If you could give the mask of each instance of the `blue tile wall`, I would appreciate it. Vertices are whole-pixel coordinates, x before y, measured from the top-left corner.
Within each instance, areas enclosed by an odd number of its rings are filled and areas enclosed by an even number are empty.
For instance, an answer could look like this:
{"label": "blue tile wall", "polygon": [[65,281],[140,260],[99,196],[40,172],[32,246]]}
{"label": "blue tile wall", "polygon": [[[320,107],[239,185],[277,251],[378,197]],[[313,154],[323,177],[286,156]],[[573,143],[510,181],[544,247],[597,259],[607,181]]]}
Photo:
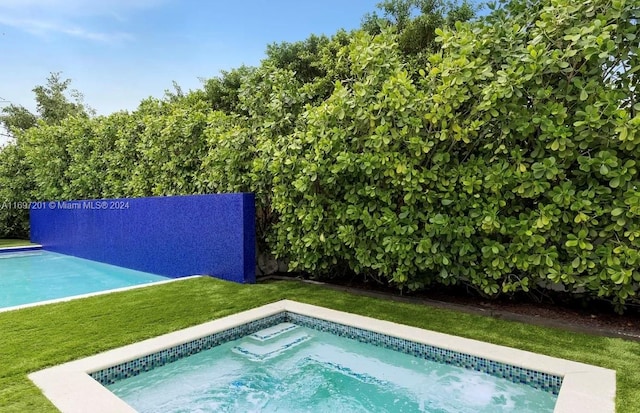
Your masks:
{"label": "blue tile wall", "polygon": [[97,200],[41,202],[33,203],[30,210],[31,228],[31,241],[42,245],[46,250],[175,278],[200,274],[243,283],[255,283],[255,203],[253,194],[244,193]]}
{"label": "blue tile wall", "polygon": [[248,335],[284,322],[290,322],[302,326],[394,350],[420,358],[470,369],[486,373],[496,377],[504,378],[513,382],[527,385],[558,395],[562,382],[562,377],[493,361],[483,358],[389,336],[387,335],[290,312],[283,312],[271,316],[256,320],[240,326],[183,344],[131,361],[99,371],[91,373],[91,377],[104,385],[112,384],[119,380],[131,377],[181,358]]}

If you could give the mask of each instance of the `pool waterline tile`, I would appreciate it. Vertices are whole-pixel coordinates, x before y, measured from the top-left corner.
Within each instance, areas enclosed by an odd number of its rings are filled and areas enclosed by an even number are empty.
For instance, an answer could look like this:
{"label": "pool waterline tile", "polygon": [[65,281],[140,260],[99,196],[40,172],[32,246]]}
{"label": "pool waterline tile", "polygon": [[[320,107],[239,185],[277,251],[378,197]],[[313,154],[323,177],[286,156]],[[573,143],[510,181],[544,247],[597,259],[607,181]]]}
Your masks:
{"label": "pool waterline tile", "polygon": [[227,342],[241,338],[283,323],[290,323],[389,349],[427,360],[483,372],[516,383],[523,384],[558,395],[562,382],[562,377],[527,369],[420,343],[329,321],[288,311],[283,312],[257,320],[177,346],[105,369],[90,373],[91,377],[106,386],[141,373]]}
{"label": "pool waterline tile", "polygon": [[[31,378],[64,413],[80,411],[60,408],[73,405],[73,401],[59,399],[58,403],[54,399],[60,391],[51,381],[52,370],[58,369],[57,381],[64,380],[62,376],[72,370],[105,385],[115,382],[215,346],[272,327],[284,321],[391,349],[425,359],[467,368],[504,378],[516,383],[523,383],[559,396],[555,412],[564,413],[577,410],[585,401],[575,397],[577,389],[570,387],[571,382],[579,383],[583,381],[572,379],[578,374],[589,374],[600,383],[599,389],[591,396],[599,401],[600,412],[611,413],[615,411],[615,372],[597,367],[448,335],[285,300],[198,326],[57,367],[32,374]],[[104,387],[98,386],[102,389],[90,397],[118,398]],[[595,413],[593,406],[585,404],[584,408]]]}

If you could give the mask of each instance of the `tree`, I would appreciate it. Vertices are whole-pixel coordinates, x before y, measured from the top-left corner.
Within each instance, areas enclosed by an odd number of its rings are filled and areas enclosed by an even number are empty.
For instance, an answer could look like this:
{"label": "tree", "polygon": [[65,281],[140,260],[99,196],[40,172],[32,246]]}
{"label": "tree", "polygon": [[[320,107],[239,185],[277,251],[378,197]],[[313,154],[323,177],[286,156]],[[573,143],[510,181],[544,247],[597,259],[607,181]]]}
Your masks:
{"label": "tree", "polygon": [[15,142],[13,142],[4,147],[0,147],[0,238],[6,237],[27,238],[29,231],[29,214],[28,203],[31,198],[33,188],[33,184],[30,175],[30,170],[23,151]]}
{"label": "tree", "polygon": [[75,89],[69,90],[67,96],[67,91],[71,83],[70,79],[60,79],[61,72],[55,72],[50,74],[46,85],[41,85],[37,86],[32,90],[35,94],[37,114],[34,114],[23,106],[11,104],[2,109],[0,117],[0,124],[6,128],[10,133],[14,134],[19,131],[24,131],[37,125],[37,121],[41,120],[50,125],[56,125],[69,116],[89,117],[94,111],[83,103],[83,95]]}
{"label": "tree", "polygon": [[[87,121],[92,110],[83,104],[81,94],[76,90],[68,90],[71,79],[62,80],[59,72],[50,74],[45,85],[36,86],[33,90],[37,106],[37,115],[22,106],[12,104],[2,109],[0,117],[0,123],[16,140],[0,150],[0,201],[10,203],[0,213],[0,236],[9,236],[26,237],[28,233],[28,208],[23,207],[31,200],[47,196],[51,199],[57,198],[63,193],[56,190],[69,180],[64,178],[64,173],[66,150],[65,146],[70,135],[69,128],[58,127],[64,120],[73,116]],[[28,133],[38,130],[38,121],[44,126],[55,128],[41,134]],[[38,176],[47,177],[40,179],[50,183],[44,190]],[[37,153],[41,153],[42,163],[36,163]],[[35,135],[43,137],[40,141],[34,140]],[[42,167],[46,164],[56,167]]]}
{"label": "tree", "polygon": [[475,16],[475,8],[466,0],[459,4],[453,3],[446,3],[442,0],[384,0],[376,5],[383,12],[381,17],[376,11],[364,16],[361,28],[371,34],[380,34],[384,28],[394,27],[399,35],[398,40],[399,49],[406,55],[418,55],[424,52],[434,51],[437,47],[435,42],[436,36],[435,29],[445,26],[453,27],[456,21],[469,21]]}
{"label": "tree", "polygon": [[321,66],[320,51],[331,41],[325,36],[310,35],[306,40],[291,43],[287,42],[268,44],[266,53],[267,57],[267,61],[271,62],[276,68],[290,70],[294,72],[297,79],[303,83],[309,83],[314,81],[318,78],[326,75],[326,70]]}
{"label": "tree", "polygon": [[65,95],[72,79],[60,79],[61,72],[52,72],[47,80],[47,84],[43,86],[36,86],[33,90],[36,96],[37,107],[37,111],[41,119],[49,124],[58,124],[67,117],[74,116],[87,117],[94,112],[83,103],[83,95],[78,91],[74,89],[69,91],[69,96]]}
{"label": "tree", "polygon": [[386,26],[391,25],[395,26],[399,32],[403,31],[414,15],[421,9],[426,8],[427,4],[432,5],[434,2],[430,0],[385,0],[380,2],[376,5],[383,13],[384,18],[379,16],[376,12],[366,15],[363,22],[363,27],[374,27],[373,24]]}
{"label": "tree", "polygon": [[37,117],[24,107],[19,105],[11,104],[2,109],[2,114],[0,117],[0,123],[7,131],[11,132],[17,130],[26,130],[36,125],[37,121]]}
{"label": "tree", "polygon": [[210,103],[212,110],[222,111],[226,113],[238,113],[242,112],[239,107],[240,100],[239,99],[240,88],[249,76],[253,74],[255,68],[244,66],[228,71],[222,71],[220,76],[209,79],[204,82],[204,89],[205,99]]}

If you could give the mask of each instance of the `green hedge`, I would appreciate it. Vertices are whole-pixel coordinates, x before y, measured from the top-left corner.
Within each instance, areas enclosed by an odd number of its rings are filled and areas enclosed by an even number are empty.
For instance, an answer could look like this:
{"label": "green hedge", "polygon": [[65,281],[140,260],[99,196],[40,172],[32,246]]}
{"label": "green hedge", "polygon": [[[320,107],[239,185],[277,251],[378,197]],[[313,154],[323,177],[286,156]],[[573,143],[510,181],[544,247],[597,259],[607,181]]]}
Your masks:
{"label": "green hedge", "polygon": [[278,254],[291,257],[293,267],[310,271],[329,271],[334,264],[345,262],[355,271],[380,275],[412,289],[433,282],[447,284],[464,282],[489,295],[546,287],[610,299],[618,306],[630,300],[636,302],[640,280],[638,247],[640,196],[637,166],[640,118],[636,92],[638,83],[637,8],[623,2],[592,2],[581,4],[565,2],[514,3],[477,24],[459,25],[456,30],[438,31],[443,51],[433,55],[418,79],[412,79],[400,59],[394,36],[357,36],[347,54],[354,72],[352,82],[339,84],[327,102],[304,112],[304,122],[277,153],[273,166],[283,178],[275,185],[273,206],[281,218],[275,228]]}
{"label": "green hedge", "polygon": [[[20,183],[36,200],[196,193],[223,191],[252,191],[257,194],[260,247],[289,262],[291,269],[326,275],[345,269],[416,290],[432,283],[450,284],[463,283],[491,296],[535,289],[552,289],[611,300],[620,310],[625,303],[639,303],[640,194],[637,163],[639,136],[637,7],[626,1],[514,0],[479,21],[437,31],[440,49],[424,59],[407,58],[398,45],[398,36],[389,29],[375,36],[360,31],[322,40],[315,57],[304,54],[305,63],[323,75],[309,80],[267,59],[259,69],[231,72],[233,82],[218,81],[218,95],[238,100],[224,105],[208,102],[205,94],[197,92],[163,101],[148,100],[136,111],[91,119],[69,118],[59,126],[40,125],[18,136],[17,147],[4,150],[0,159],[0,180],[25,166],[32,180]],[[238,109],[217,112],[218,107]]]}

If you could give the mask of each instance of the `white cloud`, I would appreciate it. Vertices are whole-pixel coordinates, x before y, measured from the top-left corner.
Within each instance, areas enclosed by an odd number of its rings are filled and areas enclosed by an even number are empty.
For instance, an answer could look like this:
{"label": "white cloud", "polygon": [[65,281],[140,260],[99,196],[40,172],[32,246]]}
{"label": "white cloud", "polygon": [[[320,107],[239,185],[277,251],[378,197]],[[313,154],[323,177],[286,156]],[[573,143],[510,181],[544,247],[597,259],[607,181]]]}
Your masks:
{"label": "white cloud", "polygon": [[112,21],[124,21],[127,15],[136,11],[157,7],[170,0],[28,0],[0,0],[0,25],[10,26],[32,34],[45,37],[54,34],[61,34],[91,41],[111,43],[131,39],[131,35],[123,32],[113,31],[93,30],[87,27],[86,19],[105,18]]}
{"label": "white cloud", "polygon": [[101,32],[88,30],[79,26],[71,25],[67,23],[62,24],[49,20],[23,19],[0,16],[0,25],[10,26],[32,34],[45,37],[52,33],[59,33],[70,36],[98,42],[111,43],[130,39],[133,37],[127,33],[117,32]]}
{"label": "white cloud", "polygon": [[54,13],[59,15],[76,16],[87,16],[108,15],[114,13],[153,8],[167,2],[169,0],[0,0],[0,9],[11,10],[18,12],[22,12],[26,11],[31,12]]}

